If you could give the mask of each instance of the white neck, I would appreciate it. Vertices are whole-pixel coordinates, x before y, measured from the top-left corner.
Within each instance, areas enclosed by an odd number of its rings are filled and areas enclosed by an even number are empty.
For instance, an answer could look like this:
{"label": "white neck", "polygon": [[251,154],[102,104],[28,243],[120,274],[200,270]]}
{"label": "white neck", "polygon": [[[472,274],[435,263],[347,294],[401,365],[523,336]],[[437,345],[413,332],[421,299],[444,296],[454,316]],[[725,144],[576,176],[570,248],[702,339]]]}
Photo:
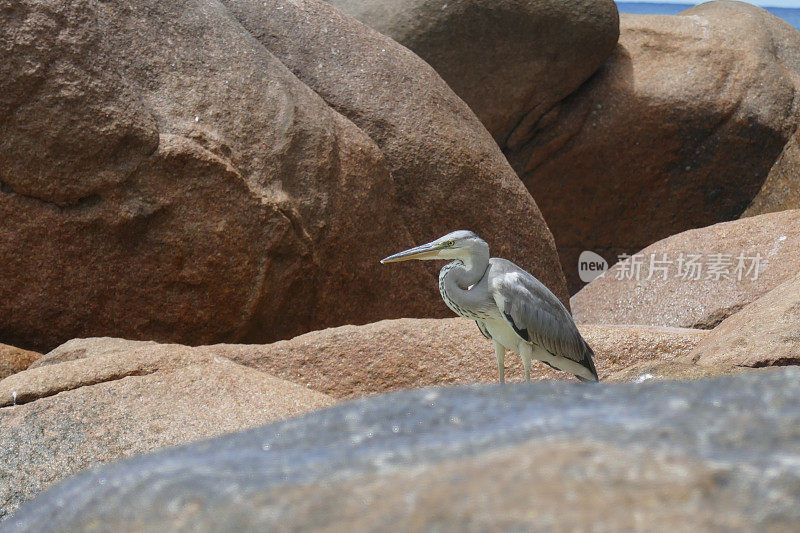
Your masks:
{"label": "white neck", "polygon": [[474,290],[469,288],[476,285],[484,276],[489,264],[489,253],[488,246],[470,250],[464,256],[446,265],[440,272],[439,287],[443,298],[449,307],[459,315],[475,318],[469,311],[484,307],[487,294],[483,291]]}

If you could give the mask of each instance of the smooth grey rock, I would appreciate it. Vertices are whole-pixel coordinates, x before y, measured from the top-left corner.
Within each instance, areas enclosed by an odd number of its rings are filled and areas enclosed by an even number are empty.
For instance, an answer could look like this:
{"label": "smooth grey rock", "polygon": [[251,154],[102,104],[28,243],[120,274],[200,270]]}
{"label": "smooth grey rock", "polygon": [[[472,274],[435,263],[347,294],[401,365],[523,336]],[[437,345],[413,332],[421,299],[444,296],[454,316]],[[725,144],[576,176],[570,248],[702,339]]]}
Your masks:
{"label": "smooth grey rock", "polygon": [[404,525],[424,530],[523,529],[548,526],[640,529],[647,526],[758,529],[791,527],[800,517],[800,369],[790,368],[706,380],[594,386],[552,382],[529,385],[422,389],[358,400],[299,418],[232,435],[114,463],[66,481],[23,506],[18,514],[0,527],[1,531],[112,530],[118,531],[213,530],[382,529]]}

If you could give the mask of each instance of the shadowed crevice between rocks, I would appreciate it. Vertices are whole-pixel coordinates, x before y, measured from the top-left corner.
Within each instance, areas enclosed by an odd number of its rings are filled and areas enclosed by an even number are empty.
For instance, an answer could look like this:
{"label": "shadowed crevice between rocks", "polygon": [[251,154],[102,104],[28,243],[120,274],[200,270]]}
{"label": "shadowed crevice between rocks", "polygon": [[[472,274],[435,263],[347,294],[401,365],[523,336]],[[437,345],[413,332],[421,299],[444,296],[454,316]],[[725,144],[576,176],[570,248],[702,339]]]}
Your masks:
{"label": "shadowed crevice between rocks", "polygon": [[770,361],[760,361],[750,364],[736,365],[746,368],[762,368],[786,366],[795,366],[800,365],[800,355],[793,357],[779,357]]}
{"label": "shadowed crevice between rocks", "polygon": [[[673,16],[621,15],[619,43],[609,59],[580,87],[558,103],[533,126],[526,142],[504,148],[505,154],[537,202],[554,235],[571,293],[583,287],[575,267],[580,251],[615,248],[631,254],[675,233],[740,217],[764,186],[779,155],[797,130],[800,81],[799,31],[760,8],[739,2],[710,2]],[[775,170],[775,183],[767,192],[772,204],[785,203],[791,195],[776,189],[791,181]],[[781,165],[792,171],[794,156]]]}
{"label": "shadowed crevice between rocks", "polygon": [[110,382],[133,376],[144,376],[158,372],[158,369],[151,370],[141,369],[132,369],[130,370],[117,372],[99,376],[93,379],[77,383],[66,385],[50,387],[44,390],[31,391],[27,391],[23,389],[18,390],[13,388],[13,383],[10,387],[5,385],[0,380],[0,408],[23,405],[37,400],[54,396],[60,393],[83,387],[87,387]]}
{"label": "shadowed crevice between rocks", "polygon": [[92,207],[102,202],[102,195],[98,193],[94,193],[83,197],[78,198],[72,202],[64,203],[54,201],[39,197],[33,194],[27,194],[19,192],[10,185],[4,181],[0,180],[0,192],[8,194],[13,194],[20,197],[36,201],[49,206],[53,206],[61,210],[74,209],[79,209]]}

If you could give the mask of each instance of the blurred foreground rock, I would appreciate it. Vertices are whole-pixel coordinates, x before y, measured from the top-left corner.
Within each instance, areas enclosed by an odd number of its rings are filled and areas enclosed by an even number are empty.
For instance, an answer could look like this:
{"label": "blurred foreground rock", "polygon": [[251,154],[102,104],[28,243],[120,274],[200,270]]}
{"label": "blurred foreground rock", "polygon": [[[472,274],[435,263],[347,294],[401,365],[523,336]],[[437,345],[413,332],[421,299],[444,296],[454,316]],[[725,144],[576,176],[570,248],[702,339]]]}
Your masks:
{"label": "blurred foreground rock", "polygon": [[[638,252],[638,258],[630,258],[611,267],[605,274],[585,287],[572,298],[572,312],[577,322],[586,323],[639,324],[710,329],[800,272],[800,210],[792,210],[735,220],[681,233],[658,242]],[[756,261],[760,266],[755,271]]]}
{"label": "blurred foreground rock", "polygon": [[8,532],[84,530],[95,524],[116,531],[313,529],[322,527],[358,531],[403,527],[447,531],[478,529],[573,529],[632,530],[657,525],[676,530],[792,530],[800,518],[800,409],[800,369],[796,368],[700,381],[588,386],[564,383],[424,389],[360,400],[293,420],[112,464],[73,478],[30,501],[3,528]]}
{"label": "blurred foreground rock", "polygon": [[[158,351],[159,344],[149,342],[136,343],[138,349],[131,349],[127,341],[104,339],[90,343],[103,348],[81,358],[29,369],[0,381],[0,519],[13,511],[21,502],[73,473],[101,463],[171,445],[180,444],[256,426],[330,405],[334,401],[329,397],[218,356],[208,356],[175,344]],[[86,346],[86,341],[72,341],[61,348],[63,354],[77,343]],[[117,350],[122,343],[128,347],[125,351]]]}
{"label": "blurred foreground rock", "polygon": [[[6,492],[0,492],[3,513],[11,512],[18,503],[69,474],[100,463],[162,447],[245,428],[329,405],[333,398],[351,398],[432,385],[494,383],[497,379],[493,347],[480,333],[472,320],[458,319],[393,319],[363,326],[345,326],[306,334],[268,345],[216,345],[196,347],[108,338],[74,339],[40,358],[27,370],[0,381],[0,431],[9,444],[0,452],[10,466],[0,474],[8,480]],[[637,381],[698,378],[741,371],[737,357],[722,357],[709,363],[693,356],[717,331],[634,325],[580,325],[581,332],[595,351],[598,371],[604,381]],[[533,380],[573,380],[571,376],[537,363],[533,364]],[[520,357],[509,354],[506,362],[508,381],[522,381]],[[784,359],[776,358],[749,366],[781,365]],[[797,339],[784,338],[787,349],[798,348]],[[785,321],[787,335],[793,324]]]}

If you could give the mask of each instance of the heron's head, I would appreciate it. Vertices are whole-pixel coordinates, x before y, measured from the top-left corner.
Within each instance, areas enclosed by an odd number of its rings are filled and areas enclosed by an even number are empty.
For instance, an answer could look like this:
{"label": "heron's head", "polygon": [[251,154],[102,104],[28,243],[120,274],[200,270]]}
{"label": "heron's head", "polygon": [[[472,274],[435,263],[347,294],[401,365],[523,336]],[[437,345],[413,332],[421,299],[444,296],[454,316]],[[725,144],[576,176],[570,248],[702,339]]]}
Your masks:
{"label": "heron's head", "polygon": [[485,250],[488,258],[488,245],[473,232],[464,230],[459,230],[443,236],[431,242],[392,255],[381,260],[381,263],[387,263],[411,260],[453,260],[457,259],[466,260],[474,255]]}

